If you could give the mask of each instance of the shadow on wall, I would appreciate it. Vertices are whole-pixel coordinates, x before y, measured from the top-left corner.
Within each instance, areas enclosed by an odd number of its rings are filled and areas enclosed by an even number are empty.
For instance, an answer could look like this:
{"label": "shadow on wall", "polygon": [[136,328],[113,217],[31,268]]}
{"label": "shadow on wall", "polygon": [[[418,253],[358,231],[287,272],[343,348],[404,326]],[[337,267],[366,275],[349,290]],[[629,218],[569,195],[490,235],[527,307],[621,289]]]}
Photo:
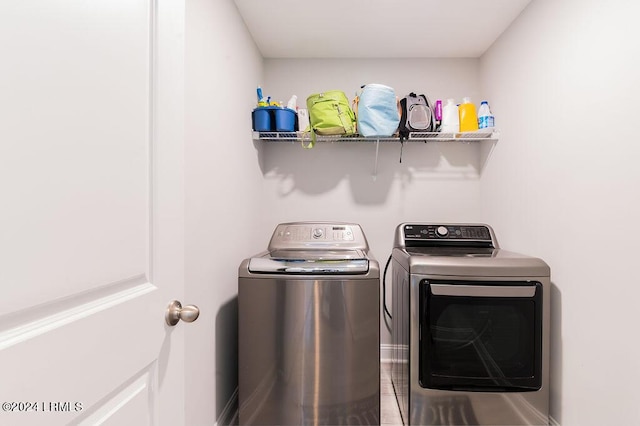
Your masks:
{"label": "shadow on wall", "polygon": [[550,351],[550,406],[549,408],[551,420],[550,425],[562,425],[562,387],[563,383],[562,374],[563,369],[562,324],[562,295],[559,288],[552,282],[551,291],[551,303]]}
{"label": "shadow on wall", "polygon": [[490,155],[491,149],[480,149],[477,143],[434,142],[427,143],[421,142],[371,142],[326,142],[318,143],[311,149],[304,149],[299,142],[255,142],[258,153],[258,160],[263,174],[266,178],[279,180],[279,196],[286,197],[297,191],[312,195],[327,193],[337,187],[343,180],[348,179],[354,201],[358,204],[367,205],[375,205],[384,204],[394,181],[399,180],[403,186],[419,180],[460,180],[477,179],[486,158],[481,157]]}
{"label": "shadow on wall", "polygon": [[223,305],[218,312],[215,325],[216,331],[215,353],[216,377],[216,417],[218,425],[230,425],[234,423],[238,405],[238,300],[237,296]]}

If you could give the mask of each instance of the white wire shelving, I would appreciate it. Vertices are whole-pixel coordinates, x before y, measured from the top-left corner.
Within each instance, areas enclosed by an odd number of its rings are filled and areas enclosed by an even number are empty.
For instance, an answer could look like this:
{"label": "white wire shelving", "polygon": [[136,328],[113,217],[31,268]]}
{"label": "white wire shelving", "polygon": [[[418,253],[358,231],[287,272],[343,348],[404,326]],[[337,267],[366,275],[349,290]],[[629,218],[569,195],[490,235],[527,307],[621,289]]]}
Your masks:
{"label": "white wire shelving", "polygon": [[[486,140],[493,141],[497,141],[500,134],[496,131],[479,130],[474,132],[445,133],[435,132],[411,132],[405,142],[478,142]],[[253,139],[265,142],[311,142],[311,132],[263,132],[253,131]],[[399,136],[385,137],[365,137],[355,134],[356,135],[316,136],[316,142],[323,143],[330,142],[345,142],[349,143],[358,142],[400,142]]]}

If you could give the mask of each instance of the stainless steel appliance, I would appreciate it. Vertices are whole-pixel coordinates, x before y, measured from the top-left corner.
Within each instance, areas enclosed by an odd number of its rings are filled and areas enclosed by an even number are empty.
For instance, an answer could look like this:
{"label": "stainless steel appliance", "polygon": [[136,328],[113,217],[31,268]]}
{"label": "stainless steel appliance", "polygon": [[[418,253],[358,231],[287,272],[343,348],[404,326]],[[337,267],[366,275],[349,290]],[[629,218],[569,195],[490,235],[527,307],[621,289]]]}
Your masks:
{"label": "stainless steel appliance", "polygon": [[360,226],[352,223],[298,222],[277,225],[266,251],[243,261],[239,268],[239,425],[363,425],[380,423],[379,304],[380,273],[378,262],[369,255],[368,243]]}
{"label": "stainless steel appliance", "polygon": [[404,424],[416,425],[548,425],[549,385],[549,332],[550,268],[542,260],[499,249],[492,227],[482,224],[403,223],[397,227],[393,252],[392,303],[392,338],[394,346],[392,379]]}

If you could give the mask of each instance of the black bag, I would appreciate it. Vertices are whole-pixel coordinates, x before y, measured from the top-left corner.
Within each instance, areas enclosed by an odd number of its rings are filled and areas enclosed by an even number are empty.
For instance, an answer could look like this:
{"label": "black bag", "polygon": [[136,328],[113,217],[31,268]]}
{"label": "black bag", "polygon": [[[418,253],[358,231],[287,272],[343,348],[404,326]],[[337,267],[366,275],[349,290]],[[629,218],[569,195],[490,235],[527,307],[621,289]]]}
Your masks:
{"label": "black bag", "polygon": [[400,100],[401,116],[398,129],[401,140],[407,140],[410,132],[437,132],[439,127],[435,118],[434,107],[430,102],[427,96],[423,94],[417,95],[413,92]]}

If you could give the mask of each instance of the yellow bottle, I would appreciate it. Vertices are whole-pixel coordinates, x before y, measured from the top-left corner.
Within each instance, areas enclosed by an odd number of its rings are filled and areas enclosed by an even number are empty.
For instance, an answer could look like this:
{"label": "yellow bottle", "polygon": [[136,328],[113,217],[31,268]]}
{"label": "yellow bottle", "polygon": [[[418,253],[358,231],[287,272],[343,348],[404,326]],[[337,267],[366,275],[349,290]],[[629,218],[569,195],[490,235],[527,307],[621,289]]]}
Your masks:
{"label": "yellow bottle", "polygon": [[465,132],[478,131],[478,121],[476,109],[475,105],[471,102],[469,97],[465,97],[459,107],[459,111],[460,131]]}

